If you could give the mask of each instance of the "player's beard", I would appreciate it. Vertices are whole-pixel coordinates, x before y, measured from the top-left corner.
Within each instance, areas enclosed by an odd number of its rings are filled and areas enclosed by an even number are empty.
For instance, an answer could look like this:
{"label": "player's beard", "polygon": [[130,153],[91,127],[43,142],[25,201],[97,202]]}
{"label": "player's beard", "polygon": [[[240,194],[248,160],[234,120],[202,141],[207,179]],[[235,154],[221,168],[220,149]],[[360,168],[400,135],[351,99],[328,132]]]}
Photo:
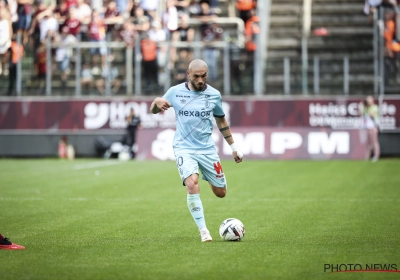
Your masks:
{"label": "player's beard", "polygon": [[193,88],[197,91],[203,91],[204,88],[206,83],[206,79],[204,82],[200,87],[196,85],[193,81],[194,80],[189,79],[190,82]]}

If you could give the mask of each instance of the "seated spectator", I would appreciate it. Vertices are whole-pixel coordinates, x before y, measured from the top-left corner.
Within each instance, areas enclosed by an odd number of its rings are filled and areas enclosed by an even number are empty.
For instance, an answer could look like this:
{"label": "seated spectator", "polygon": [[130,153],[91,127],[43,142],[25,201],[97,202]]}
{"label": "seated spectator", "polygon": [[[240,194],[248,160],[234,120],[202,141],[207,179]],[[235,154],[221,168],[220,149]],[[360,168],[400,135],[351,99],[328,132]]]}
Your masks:
{"label": "seated spectator", "polygon": [[217,17],[211,10],[209,5],[205,2],[202,2],[200,6],[200,11],[195,17],[199,19],[202,23],[200,27],[201,33],[204,35],[205,30],[210,27],[210,23]]}
{"label": "seated spectator", "polygon": [[[61,80],[62,84],[66,84],[67,80],[68,80],[69,68],[70,61],[72,57],[73,53],[73,49],[64,47],[63,48],[62,46],[57,48],[55,56],[55,59],[59,66],[60,72],[61,70]],[[63,44],[61,45],[66,45],[75,43],[78,41],[77,40],[73,35],[69,34],[68,26],[64,26],[62,29],[61,35],[57,37],[57,42]]]}
{"label": "seated spectator", "polygon": [[[165,31],[161,28],[161,23],[158,21],[153,21],[151,25],[152,27],[148,32],[149,39],[157,43],[164,42],[167,40]],[[166,53],[167,49],[166,46],[160,46],[157,50],[157,58],[158,66],[160,67],[164,67],[166,62]]]}
{"label": "seated spectator", "polygon": [[[104,95],[106,94],[106,90],[105,88],[107,79],[109,79],[110,83],[111,90],[113,95],[117,94],[122,84],[122,80],[119,77],[119,72],[117,67],[111,65],[111,69],[110,72],[108,66],[106,66],[102,69],[101,78],[97,79],[95,83],[97,88],[100,93],[100,94]],[[110,55],[110,65],[114,58],[113,55]]]}
{"label": "seated spectator", "polygon": [[94,78],[92,72],[91,66],[89,62],[84,62],[81,74],[81,86],[83,93],[83,94],[88,93],[93,89],[94,83]]}
{"label": "seated spectator", "polygon": [[5,66],[3,70],[3,64],[5,64],[7,59],[7,52],[11,45],[11,37],[12,37],[10,32],[11,30],[11,22],[8,15],[6,10],[4,8],[0,9],[0,74],[2,74],[4,70],[8,68],[6,67]]}
{"label": "seated spectator", "polygon": [[96,42],[100,43],[100,47],[92,48],[90,49],[90,53],[93,58],[93,61],[95,65],[98,61],[98,57],[96,56],[101,55],[102,67],[103,69],[105,66],[106,60],[105,62],[107,52],[106,45],[105,30],[106,26],[105,28],[104,20],[100,18],[99,12],[95,11],[93,11],[91,21],[88,27],[88,37],[91,43],[92,42]]}
{"label": "seated spectator", "polygon": [[188,0],[176,0],[176,1],[175,5],[177,9],[179,14],[183,14],[188,12],[188,7],[189,9],[190,3],[192,1]]}
{"label": "seated spectator", "polygon": [[255,8],[256,4],[254,0],[236,0],[236,7],[239,12],[239,17],[243,20],[244,24],[246,24],[248,19],[250,19],[252,15],[251,11]]}

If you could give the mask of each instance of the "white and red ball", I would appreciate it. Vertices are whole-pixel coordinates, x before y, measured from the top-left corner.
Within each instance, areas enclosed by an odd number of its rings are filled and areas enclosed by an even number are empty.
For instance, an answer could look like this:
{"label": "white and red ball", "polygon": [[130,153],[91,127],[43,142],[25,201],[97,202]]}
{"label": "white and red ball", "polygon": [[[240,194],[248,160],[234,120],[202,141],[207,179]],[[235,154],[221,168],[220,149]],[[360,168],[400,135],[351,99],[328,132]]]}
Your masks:
{"label": "white and red ball", "polygon": [[224,241],[239,241],[243,239],[245,233],[245,229],[243,223],[239,220],[235,218],[229,218],[225,220],[224,220],[220,226],[219,231],[219,233],[221,237]]}

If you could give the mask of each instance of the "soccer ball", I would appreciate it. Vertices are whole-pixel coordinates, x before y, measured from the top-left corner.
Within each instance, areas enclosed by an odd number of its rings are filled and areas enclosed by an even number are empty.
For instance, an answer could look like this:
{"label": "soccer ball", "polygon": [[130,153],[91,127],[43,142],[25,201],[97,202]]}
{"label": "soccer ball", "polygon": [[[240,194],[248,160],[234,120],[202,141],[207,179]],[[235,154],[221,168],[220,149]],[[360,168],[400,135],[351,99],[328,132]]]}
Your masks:
{"label": "soccer ball", "polygon": [[220,226],[219,231],[219,233],[221,237],[224,241],[239,241],[243,238],[245,233],[245,229],[243,223],[239,220],[235,218],[229,218],[225,220],[224,220]]}

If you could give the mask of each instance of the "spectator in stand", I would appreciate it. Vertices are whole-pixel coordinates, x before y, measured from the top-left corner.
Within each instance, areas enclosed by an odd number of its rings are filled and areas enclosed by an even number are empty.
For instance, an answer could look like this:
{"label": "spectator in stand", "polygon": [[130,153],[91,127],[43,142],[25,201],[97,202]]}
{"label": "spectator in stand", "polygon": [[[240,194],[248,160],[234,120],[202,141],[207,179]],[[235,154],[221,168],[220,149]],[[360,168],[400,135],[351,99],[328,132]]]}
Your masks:
{"label": "spectator in stand", "polygon": [[64,86],[67,83],[69,71],[69,66],[73,53],[73,49],[64,47],[62,46],[65,45],[72,44],[77,42],[77,40],[73,35],[69,34],[69,30],[67,26],[64,26],[61,31],[61,35],[57,37],[56,41],[62,45],[61,47],[57,48],[55,56],[55,59],[59,66],[59,68],[61,72],[61,81]]}
{"label": "spectator in stand", "polygon": [[107,52],[106,45],[106,36],[105,31],[106,27],[103,19],[101,19],[98,11],[93,11],[92,14],[92,18],[90,23],[88,27],[88,37],[91,42],[96,42],[100,43],[101,46],[96,48],[92,48],[90,49],[90,53],[93,58],[94,65],[98,63],[98,55],[102,56],[101,57],[102,67],[103,69],[106,65],[106,56]]}
{"label": "spectator in stand", "polygon": [[[195,30],[189,24],[189,16],[186,14],[181,14],[180,17],[180,21],[179,26],[176,32],[174,32],[172,37],[172,41],[191,42],[195,41],[194,40]],[[171,51],[171,67],[172,69],[176,60],[176,51]],[[189,57],[188,60],[189,63],[193,60],[192,55],[188,47],[184,49],[187,51]]]}
{"label": "spectator in stand", "polygon": [[34,0],[18,0],[18,6],[17,10],[18,18],[18,32],[22,34],[23,38],[23,44],[25,45],[28,41],[28,31],[30,27],[32,16],[32,5],[34,2]]}
{"label": "spectator in stand", "polygon": [[218,79],[218,63],[219,53],[220,53],[219,49],[212,46],[213,41],[214,42],[222,39],[223,28],[219,27],[217,23],[213,23],[207,26],[203,31],[202,40],[206,45],[203,51],[203,56],[204,60],[208,66],[209,73],[208,76],[208,81],[212,82],[216,82]]}
{"label": "spectator in stand", "polygon": [[244,24],[246,24],[248,19],[250,19],[252,16],[252,12],[251,12],[256,6],[256,2],[253,0],[236,0],[236,7],[239,12],[239,17],[243,20]]}
{"label": "spectator in stand", "polygon": [[44,93],[45,85],[45,81],[47,69],[46,60],[47,62],[47,55],[46,48],[44,43],[40,44],[36,51],[35,59],[37,78],[39,84],[38,87],[38,92],[40,95]]}
{"label": "spectator in stand", "polygon": [[128,18],[129,14],[133,7],[134,3],[134,1],[132,0],[116,0],[116,2],[117,8],[120,13],[124,18]]}
{"label": "spectator in stand", "polygon": [[157,47],[156,42],[152,41],[147,34],[144,34],[141,43],[142,60],[143,72],[144,77],[146,82],[145,93],[151,93],[159,87],[158,82],[158,74],[157,51]]}
{"label": "spectator in stand", "polygon": [[385,44],[385,84],[389,86],[392,82],[397,84],[398,74],[398,63],[400,59],[400,43],[396,39],[396,25],[395,18],[396,16],[394,10],[390,10],[385,12],[385,28],[384,32]]}
{"label": "spectator in stand", "polygon": [[188,7],[189,9],[190,3],[192,1],[188,0],[177,0],[175,4],[175,5],[177,9],[179,14],[183,14],[188,12]]}
{"label": "spectator in stand", "polygon": [[[8,11],[1,7],[0,12],[0,73],[1,75],[3,71],[3,64],[7,63],[6,62],[8,49],[10,48],[11,44],[11,40],[12,36],[11,31],[11,22],[9,19]],[[7,67],[4,67],[7,71],[8,71]]]}
{"label": "spectator in stand", "polygon": [[210,23],[217,17],[211,10],[209,5],[205,2],[202,2],[200,6],[200,11],[195,17],[199,19],[202,23],[200,27],[201,33],[204,38],[204,31],[210,27]]}
{"label": "spectator in stand", "polygon": [[80,30],[80,21],[76,18],[75,13],[75,8],[71,8],[70,7],[68,16],[67,18],[63,25],[68,27],[69,33],[70,34],[76,37],[79,34]]}
{"label": "spectator in stand", "polygon": [[252,15],[247,21],[245,27],[245,48],[249,56],[248,61],[252,60],[254,51],[256,50],[256,47],[255,36],[260,33],[259,22],[259,17],[255,14],[255,10],[252,10]]}
{"label": "spectator in stand", "polygon": [[56,7],[54,10],[54,13],[57,20],[61,26],[62,28],[69,15],[69,11],[68,7],[67,2],[66,0],[62,0]]}
{"label": "spectator in stand", "polygon": [[90,0],[90,7],[94,10],[99,11],[97,12],[101,12],[104,8],[103,0]]}
{"label": "spectator in stand", "polygon": [[50,8],[42,13],[43,17],[43,18],[40,22],[39,26],[40,30],[40,42],[44,42],[47,37],[53,38],[56,36],[59,29],[59,25],[58,22],[54,16],[53,12]]}
{"label": "spectator in stand", "polygon": [[8,95],[10,96],[13,94],[14,86],[16,82],[17,74],[17,64],[22,58],[24,54],[24,49],[23,45],[18,45],[17,41],[16,40],[16,34],[13,34],[12,39],[12,43],[10,47],[10,52],[9,73],[9,80]]}
{"label": "spectator in stand", "polygon": [[[65,0],[64,1],[66,1],[67,7],[68,10],[77,6],[77,0]],[[60,0],[62,1],[63,1],[63,0]]]}
{"label": "spectator in stand", "polygon": [[242,62],[246,59],[242,56],[242,49],[235,43],[236,39],[231,37],[229,41],[230,47],[229,46],[230,54],[230,72],[231,76],[232,92],[236,94],[242,94],[242,90],[243,86],[242,82],[243,78],[243,73],[242,73],[245,68],[245,64]]}
{"label": "spectator in stand", "polygon": [[18,8],[18,4],[17,0],[7,0],[8,4],[8,7],[10,14],[12,26],[12,31],[13,33],[17,33],[18,29],[18,11],[17,13]]}
{"label": "spectator in stand", "polygon": [[171,38],[173,33],[178,29],[178,12],[176,7],[175,6],[175,1],[173,0],[167,0],[166,3],[166,10],[163,12],[162,17],[162,22],[163,28],[169,38]]}
{"label": "spectator in stand", "polygon": [[191,59],[189,59],[189,57],[187,49],[184,48],[179,51],[179,57],[177,60],[176,66],[172,69],[174,69],[174,77],[176,81],[177,84],[183,83],[187,81],[187,65],[189,65],[191,61]]}
{"label": "spectator in stand", "polygon": [[135,15],[134,20],[133,22],[135,26],[135,30],[139,32],[139,36],[140,35],[147,32],[150,28],[150,21],[149,17],[144,14],[144,10],[140,7],[136,7],[135,11]]}
{"label": "spectator in stand", "polygon": [[[46,14],[48,9],[42,0],[38,0],[36,9],[32,16],[31,26],[30,27],[28,33],[31,37],[31,43],[33,39],[33,49],[36,50],[39,45],[41,41],[40,28],[40,23]],[[52,8],[51,6],[50,9]]]}
{"label": "spectator in stand", "polygon": [[81,87],[84,95],[86,92],[88,95],[93,88],[94,86],[94,80],[92,72],[90,63],[88,62],[84,62],[83,65],[81,76]]}
{"label": "spectator in stand", "polygon": [[[148,32],[149,39],[157,43],[165,42],[167,39],[166,33],[161,27],[161,23],[158,21],[153,21],[151,25],[152,26],[150,30]],[[157,50],[157,57],[158,67],[164,67],[166,63],[166,53],[167,49],[166,46],[160,46]]]}
{"label": "spectator in stand", "polygon": [[159,1],[160,0],[140,0],[140,6],[144,11],[145,15],[149,17],[150,21],[154,20],[156,17],[156,11],[158,7]]}
{"label": "spectator in stand", "polygon": [[124,22],[122,29],[119,34],[121,39],[125,42],[126,42],[129,47],[134,48],[135,42],[136,33],[135,26],[132,22],[128,21]]}
{"label": "spectator in stand", "polygon": [[107,64],[102,70],[101,77],[101,78],[96,80],[95,83],[97,88],[100,93],[100,94],[105,95],[106,93],[105,87],[106,83],[106,80],[109,79],[112,93],[113,95],[117,94],[122,84],[122,82],[120,78],[119,77],[119,72],[117,67],[111,65],[112,61],[114,60],[114,56],[110,55],[108,59],[109,59],[109,63],[111,68],[110,72]]}
{"label": "spectator in stand", "polygon": [[201,0],[201,2],[206,2],[210,7],[211,11],[215,14],[219,14],[221,13],[221,9],[219,7],[219,0]]}
{"label": "spectator in stand", "polygon": [[80,27],[81,25],[80,31],[82,36],[82,40],[85,41],[87,40],[86,36],[88,31],[88,24],[89,24],[91,20],[92,10],[89,5],[85,3],[85,0],[77,0],[77,5],[75,10],[75,14],[76,18],[80,21]]}
{"label": "spectator in stand", "polygon": [[109,1],[106,9],[104,15],[105,22],[107,25],[107,29],[106,34],[110,36],[112,37],[110,38],[116,38],[115,34],[116,28],[115,24],[117,23],[121,23],[123,19],[118,9],[115,0],[110,0],[112,1]]}

